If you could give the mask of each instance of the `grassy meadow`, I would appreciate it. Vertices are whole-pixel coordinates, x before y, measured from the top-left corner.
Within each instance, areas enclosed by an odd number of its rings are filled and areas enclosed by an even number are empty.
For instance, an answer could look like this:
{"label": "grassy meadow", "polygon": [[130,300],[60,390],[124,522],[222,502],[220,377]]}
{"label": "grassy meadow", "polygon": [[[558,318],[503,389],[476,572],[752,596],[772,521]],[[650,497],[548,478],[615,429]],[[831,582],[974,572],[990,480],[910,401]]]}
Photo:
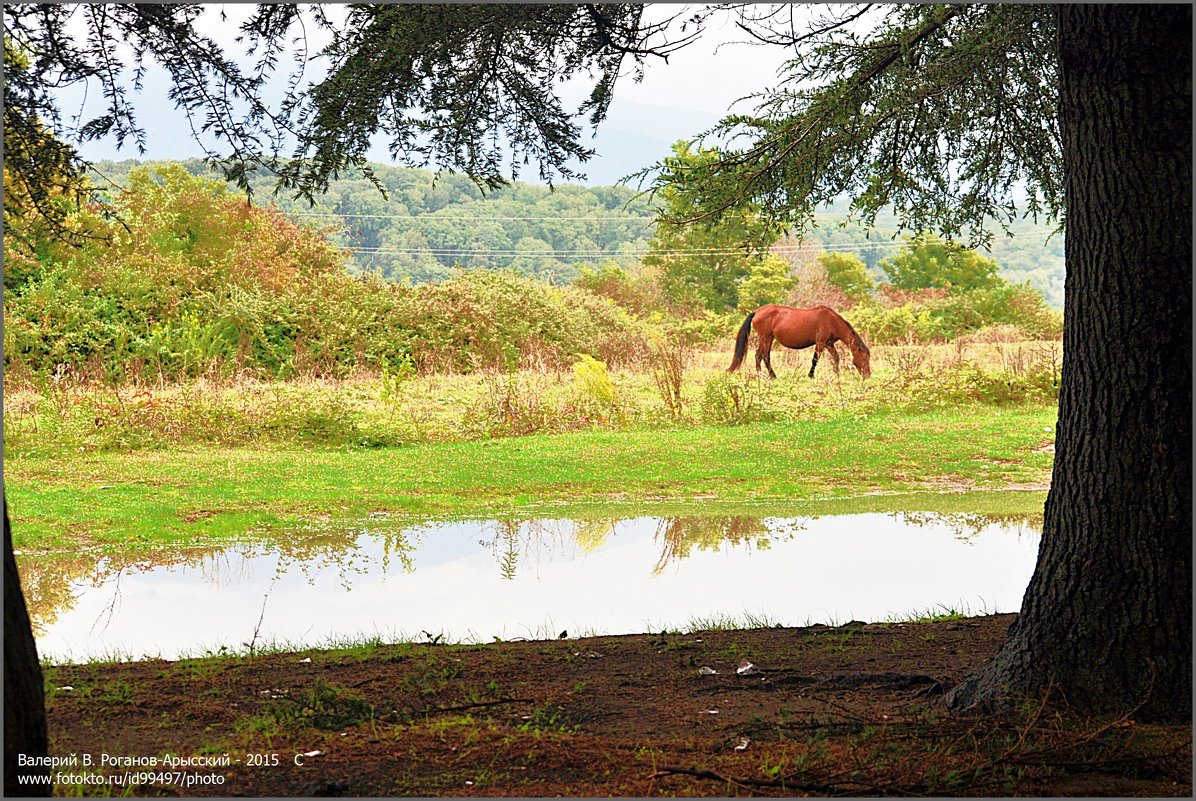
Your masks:
{"label": "grassy meadow", "polygon": [[802,503],[894,493],[1045,485],[1049,475],[1061,353],[1061,319],[1034,290],[999,279],[996,264],[959,250],[943,256],[983,267],[971,284],[911,289],[887,285],[849,297],[823,266],[768,290],[792,305],[828,304],[844,310],[873,349],[873,378],[863,382],[849,366],[836,376],[826,358],[813,381],[805,377],[812,353],[777,353],[778,381],[760,381],[750,369],[727,375],[732,341],[750,301],[731,294],[696,306],[683,287],[708,283],[701,272],[682,277],[648,265],[628,271],[611,264],[581,271],[566,285],[513,269],[450,270],[436,282],[409,283],[347,272],[347,254],[321,229],[291,220],[272,207],[252,206],[222,183],[168,164],[132,169],[124,189],[108,199],[115,218],[84,208],[75,221],[93,234],[83,244],[5,242],[4,411],[5,487],[18,547],[30,550],[97,544],[114,549],[233,539],[375,514],[489,516],[504,510],[583,504],[622,504],[635,512],[647,504]]}
{"label": "grassy meadow", "polygon": [[[1045,487],[1051,469],[1061,346],[1057,341],[960,341],[947,345],[875,346],[872,378],[863,382],[851,368],[846,352],[838,376],[823,359],[813,380],[806,378],[811,351],[774,353],[777,381],[759,380],[750,368],[728,376],[729,351],[656,346],[617,370],[586,356],[567,367],[526,358],[517,369],[423,374],[407,366],[340,378],[270,381],[215,375],[185,381],[108,385],[60,376],[4,386],[6,488],[18,549],[59,550],[90,544],[115,549],[145,546],[186,546],[375,516],[434,517],[493,516],[515,512],[578,514],[582,507],[703,510],[804,505],[826,511],[880,508],[900,492],[938,509],[925,493]],[[1042,504],[1039,492],[1004,501],[974,496],[974,505]],[[982,511],[956,495],[949,510]]]}

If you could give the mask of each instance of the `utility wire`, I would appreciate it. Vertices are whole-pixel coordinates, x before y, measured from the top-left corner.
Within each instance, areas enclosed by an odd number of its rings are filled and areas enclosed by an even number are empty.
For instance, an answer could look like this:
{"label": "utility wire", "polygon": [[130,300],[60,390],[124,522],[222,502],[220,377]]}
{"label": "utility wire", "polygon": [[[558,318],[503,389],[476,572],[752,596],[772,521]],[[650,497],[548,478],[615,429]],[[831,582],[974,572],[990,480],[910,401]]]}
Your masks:
{"label": "utility wire", "polygon": [[[672,256],[699,256],[742,255],[746,249],[739,247],[684,248],[656,250],[611,251],[576,249],[526,250],[493,248],[440,246],[436,247],[374,247],[346,245],[340,245],[360,254],[375,255],[418,255],[476,257],[512,257],[523,256],[547,258],[640,258],[647,255]],[[905,240],[886,240],[873,242],[830,243],[815,241],[803,244],[774,246],[773,253],[782,253],[814,249],[830,252],[846,252],[876,250],[894,250],[909,247]],[[1034,237],[1045,241],[1047,237],[1043,235]]]}
{"label": "utility wire", "polygon": [[[743,253],[747,248],[734,246],[700,248],[640,249],[629,251],[617,251],[582,249],[521,250],[510,248],[487,248],[463,246],[385,247],[357,246],[345,244],[340,246],[363,252],[404,252],[456,254],[468,253],[498,255],[616,255],[681,254],[710,255]],[[813,249],[836,250],[887,248],[900,248],[908,246],[905,241],[880,241],[876,242],[829,244],[814,242],[798,245],[774,245],[772,252],[783,252]]]}
{"label": "utility wire", "polygon": [[[592,257],[637,258],[649,255],[691,255],[695,256],[742,255],[746,249],[733,247],[723,248],[618,251],[566,250],[531,251],[527,250],[458,248],[390,248],[356,247],[349,245],[344,246],[360,254],[425,254],[438,256],[526,256],[550,258],[555,257]],[[872,245],[854,245],[834,246],[828,249],[836,252],[849,249],[898,248],[906,246],[904,242],[885,242]],[[805,249],[812,246],[791,248],[795,250]],[[783,247],[782,251],[791,249]]]}
{"label": "utility wire", "polygon": [[[451,221],[472,222],[495,221],[624,221],[644,220],[654,221],[658,218],[653,215],[612,215],[558,216],[491,216],[487,215],[450,217],[431,214],[416,215],[404,214],[344,214],[336,213],[288,211],[283,210],[284,214],[301,217],[333,218],[344,219],[399,219],[411,221]],[[813,216],[830,217],[846,216],[842,213],[830,212],[815,212]]]}
{"label": "utility wire", "polygon": [[399,219],[414,222],[420,221],[447,222],[523,221],[613,221],[656,220],[655,216],[622,216],[608,215],[586,216],[491,216],[453,217],[428,215],[374,214],[347,214],[304,212],[283,212],[293,216],[347,219]]}

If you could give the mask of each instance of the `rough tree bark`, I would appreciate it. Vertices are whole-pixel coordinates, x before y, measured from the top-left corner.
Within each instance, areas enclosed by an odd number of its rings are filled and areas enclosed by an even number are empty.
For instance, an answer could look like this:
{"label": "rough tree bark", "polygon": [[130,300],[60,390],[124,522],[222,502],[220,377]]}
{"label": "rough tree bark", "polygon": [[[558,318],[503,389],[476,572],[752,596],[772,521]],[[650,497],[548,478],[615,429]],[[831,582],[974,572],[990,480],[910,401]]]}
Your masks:
{"label": "rough tree bark", "polygon": [[1065,347],[1055,461],[1037,567],[1025,595],[1020,615],[995,659],[950,693],[947,703],[956,709],[986,707],[1008,697],[1036,696],[1051,688],[1060,700],[1091,711],[1137,711],[1141,718],[1188,720],[1191,714],[1192,652],[1192,429],[1191,72],[1192,6],[1078,5],[1056,7],[1060,80],[1059,115],[1063,144],[1067,199]]}
{"label": "rough tree bark", "polygon": [[42,675],[13,552],[10,524],[5,501],[4,509],[4,797],[49,796],[51,788],[49,784],[19,785],[17,779],[18,771],[27,775],[49,772],[44,768],[19,768],[17,755],[46,756],[48,747]]}

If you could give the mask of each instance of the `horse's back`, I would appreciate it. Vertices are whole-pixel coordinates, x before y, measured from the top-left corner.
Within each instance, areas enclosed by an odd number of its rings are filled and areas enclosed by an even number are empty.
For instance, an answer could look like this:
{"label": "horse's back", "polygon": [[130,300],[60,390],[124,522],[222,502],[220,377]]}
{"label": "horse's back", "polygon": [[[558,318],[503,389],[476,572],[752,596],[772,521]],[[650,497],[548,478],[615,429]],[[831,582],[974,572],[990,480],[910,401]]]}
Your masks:
{"label": "horse's back", "polygon": [[769,304],[761,307],[755,312],[758,320],[762,315],[766,320],[771,319],[775,325],[783,325],[790,327],[815,329],[821,324],[837,321],[843,319],[831,308],[824,305],[809,307],[795,307],[776,304]]}

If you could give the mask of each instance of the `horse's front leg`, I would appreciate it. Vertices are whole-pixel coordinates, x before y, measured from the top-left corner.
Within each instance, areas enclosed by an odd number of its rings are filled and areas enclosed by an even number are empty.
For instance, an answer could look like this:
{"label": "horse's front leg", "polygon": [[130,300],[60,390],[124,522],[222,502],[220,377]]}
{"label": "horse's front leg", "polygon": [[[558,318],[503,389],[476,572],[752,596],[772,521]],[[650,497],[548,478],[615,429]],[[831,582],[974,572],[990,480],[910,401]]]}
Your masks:
{"label": "horse's front leg", "polygon": [[820,357],[824,351],[829,354],[836,375],[839,373],[840,359],[834,340],[828,340],[824,342],[820,342],[815,340],[815,350],[811,366],[809,373],[809,377],[813,379],[816,366]]}
{"label": "horse's front leg", "polygon": [[808,375],[809,379],[814,377],[815,369],[822,351],[825,347],[822,343],[815,344],[815,349],[810,369]]}

